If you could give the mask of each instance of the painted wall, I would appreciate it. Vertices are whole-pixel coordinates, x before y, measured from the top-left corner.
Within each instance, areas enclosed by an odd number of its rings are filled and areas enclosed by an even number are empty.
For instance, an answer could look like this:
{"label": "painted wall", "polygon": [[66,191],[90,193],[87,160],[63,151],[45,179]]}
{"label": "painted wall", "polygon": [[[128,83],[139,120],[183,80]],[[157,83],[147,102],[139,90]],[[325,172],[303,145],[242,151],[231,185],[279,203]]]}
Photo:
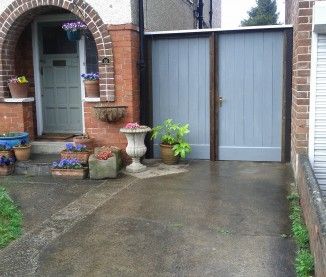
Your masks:
{"label": "painted wall", "polygon": [[[189,0],[144,0],[145,26],[147,30],[153,31],[170,30],[189,29],[196,28],[196,23],[193,12],[197,4],[198,0],[191,1]],[[138,24],[138,0],[84,0],[88,3],[96,10],[104,22],[105,23],[114,25],[130,23]],[[221,19],[221,0],[213,0],[213,27],[220,27]],[[209,18],[210,0],[204,0],[204,21],[209,25]],[[0,14],[4,11],[7,6],[14,1],[10,0],[0,0]],[[70,0],[65,0],[68,2],[73,2]]]}
{"label": "painted wall", "polygon": [[[86,2],[90,4],[98,13],[104,22],[108,24],[119,24],[132,23],[131,8],[131,0],[86,0]],[[0,15],[4,11],[7,6],[13,2],[12,0],[0,0]],[[70,0],[70,1],[66,0],[68,2],[73,2]]]}

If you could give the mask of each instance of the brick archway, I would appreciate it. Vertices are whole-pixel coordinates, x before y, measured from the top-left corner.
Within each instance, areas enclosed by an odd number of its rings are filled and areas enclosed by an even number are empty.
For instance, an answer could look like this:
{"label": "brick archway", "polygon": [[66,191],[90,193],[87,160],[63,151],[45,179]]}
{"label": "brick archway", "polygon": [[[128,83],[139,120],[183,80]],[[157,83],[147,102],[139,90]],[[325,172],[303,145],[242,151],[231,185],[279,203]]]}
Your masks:
{"label": "brick archway", "polygon": [[0,16],[0,20],[3,24],[0,28],[0,98],[8,96],[7,80],[15,74],[15,47],[20,36],[27,24],[31,22],[36,16],[45,12],[50,8],[61,8],[74,14],[84,21],[93,36],[97,46],[98,56],[100,62],[104,57],[110,58],[110,64],[106,65],[99,62],[100,84],[100,95],[102,101],[115,101],[114,72],[113,57],[112,42],[107,27],[98,14],[89,4],[82,0],[77,0],[72,3],[67,0],[15,0],[8,6]]}

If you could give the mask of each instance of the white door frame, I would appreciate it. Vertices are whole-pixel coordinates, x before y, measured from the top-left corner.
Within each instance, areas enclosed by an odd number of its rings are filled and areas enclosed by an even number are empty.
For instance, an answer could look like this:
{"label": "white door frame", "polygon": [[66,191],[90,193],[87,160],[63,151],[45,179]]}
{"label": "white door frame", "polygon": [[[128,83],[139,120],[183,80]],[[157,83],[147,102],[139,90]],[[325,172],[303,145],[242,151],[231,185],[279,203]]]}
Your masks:
{"label": "white door frame", "polygon": [[[42,88],[41,84],[40,69],[40,52],[38,30],[38,23],[43,22],[47,22],[66,21],[79,19],[72,14],[59,14],[57,15],[43,15],[36,18],[32,23],[32,37],[33,59],[34,76],[35,88],[35,102],[36,108],[37,130],[37,135],[43,135],[43,124],[42,101],[41,90]],[[85,38],[84,35],[78,44],[79,56],[80,72],[86,72],[86,55]],[[83,100],[85,96],[84,82],[80,76],[81,88],[81,95],[82,117],[83,133],[85,133],[84,107]]]}

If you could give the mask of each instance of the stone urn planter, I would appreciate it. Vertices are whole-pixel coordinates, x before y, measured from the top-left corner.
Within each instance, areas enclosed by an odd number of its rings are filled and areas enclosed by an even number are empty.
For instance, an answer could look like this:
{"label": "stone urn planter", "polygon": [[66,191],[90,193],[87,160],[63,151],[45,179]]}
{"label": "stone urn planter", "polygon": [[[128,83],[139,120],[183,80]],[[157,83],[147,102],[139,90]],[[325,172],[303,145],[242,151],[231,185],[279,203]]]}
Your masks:
{"label": "stone urn planter", "polygon": [[132,163],[128,166],[126,168],[127,172],[135,173],[140,172],[146,170],[146,166],[142,164],[141,165],[140,158],[144,156],[147,150],[147,148],[144,143],[145,137],[147,133],[151,131],[151,128],[150,128],[146,126],[139,126],[138,124],[132,123],[128,123],[125,128],[120,129],[120,132],[126,135],[128,142],[127,149],[126,147],[126,152],[132,159]]}

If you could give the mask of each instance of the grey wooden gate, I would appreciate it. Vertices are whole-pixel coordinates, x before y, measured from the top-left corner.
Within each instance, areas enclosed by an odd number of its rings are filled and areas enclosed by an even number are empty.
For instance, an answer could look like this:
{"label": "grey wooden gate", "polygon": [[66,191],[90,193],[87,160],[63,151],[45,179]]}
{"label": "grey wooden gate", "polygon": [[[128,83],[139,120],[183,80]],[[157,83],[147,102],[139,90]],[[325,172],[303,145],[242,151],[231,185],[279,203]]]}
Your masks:
{"label": "grey wooden gate", "polygon": [[222,100],[219,110],[219,136],[218,143],[220,160],[277,161],[281,161],[282,127],[282,103],[283,81],[283,32],[269,32],[232,33],[218,35],[218,93]]}
{"label": "grey wooden gate", "polygon": [[[153,120],[153,125],[161,124],[166,119],[170,118],[177,122],[184,123],[189,123],[191,132],[188,136],[192,149],[190,158],[203,159],[209,159],[210,151],[210,130],[209,125],[210,121],[209,100],[209,38],[205,37],[193,37],[191,38],[182,38],[162,39],[154,40],[152,44],[152,68]],[[159,148],[156,141],[154,147],[154,155],[159,156]]]}
{"label": "grey wooden gate", "polygon": [[[219,160],[276,161],[288,160],[290,155],[290,118],[291,96],[291,70],[290,66],[292,57],[291,43],[292,31],[287,27],[266,27],[266,29],[225,31],[214,30],[173,33],[149,33],[148,38],[150,49],[150,80],[148,94],[151,118],[148,123],[154,125],[160,124],[169,117],[180,123],[189,123],[191,132],[188,138],[194,150],[189,158]],[[157,142],[154,144],[154,157],[159,155]]]}

